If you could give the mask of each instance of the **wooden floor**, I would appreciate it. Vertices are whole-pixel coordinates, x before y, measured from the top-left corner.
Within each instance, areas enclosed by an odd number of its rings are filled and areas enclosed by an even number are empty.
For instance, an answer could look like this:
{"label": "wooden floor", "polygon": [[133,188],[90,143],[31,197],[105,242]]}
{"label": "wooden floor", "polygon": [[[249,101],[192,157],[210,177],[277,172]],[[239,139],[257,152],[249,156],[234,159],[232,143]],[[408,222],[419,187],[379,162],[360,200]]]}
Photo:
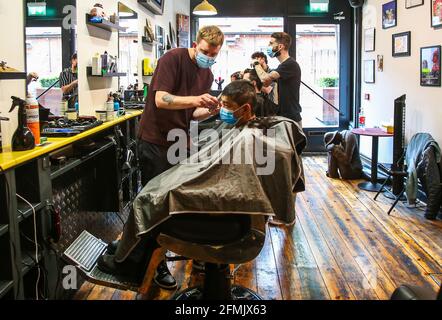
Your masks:
{"label": "wooden floor", "polygon": [[[293,228],[279,227],[268,227],[266,243],[260,255],[255,261],[242,265],[235,274],[235,283],[248,287],[256,291],[266,299],[388,299],[395,288],[402,284],[411,284],[432,289],[435,293],[442,278],[442,221],[429,221],[424,218],[423,208],[409,208],[400,203],[390,217],[385,213],[392,201],[380,195],[378,201],[373,200],[374,194],[359,190],[357,186],[359,181],[345,181],[328,179],[325,175],[326,167],[326,158],[321,156],[304,157],[307,191],[297,197],[297,223]],[[169,299],[174,292],[163,290],[153,285],[146,296],[133,292],[116,290],[85,283],[76,295],[74,299]],[[182,289],[201,282],[202,276],[192,272],[192,262],[176,262],[169,265],[171,270]]]}

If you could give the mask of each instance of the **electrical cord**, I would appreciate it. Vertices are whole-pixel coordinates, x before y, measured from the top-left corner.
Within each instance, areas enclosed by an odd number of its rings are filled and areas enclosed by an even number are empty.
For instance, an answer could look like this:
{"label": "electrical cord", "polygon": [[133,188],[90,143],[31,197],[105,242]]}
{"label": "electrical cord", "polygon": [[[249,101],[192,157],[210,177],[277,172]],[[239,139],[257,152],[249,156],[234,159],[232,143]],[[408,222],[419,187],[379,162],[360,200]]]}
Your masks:
{"label": "electrical cord", "polygon": [[36,301],[37,300],[38,302],[39,298],[39,283],[41,275],[41,270],[39,262],[38,253],[38,248],[37,229],[37,225],[35,207],[28,201],[23,197],[16,193],[16,196],[19,198],[31,207],[33,212],[34,233],[35,247],[35,262],[37,266],[38,273],[37,274],[37,278],[35,286]]}
{"label": "electrical cord", "polygon": [[59,252],[53,247],[51,243],[47,242],[46,243],[47,245],[50,250],[54,252],[56,261],[57,273],[57,280],[54,292],[54,300],[58,299],[57,298],[57,293],[60,287],[61,277],[60,258]]}

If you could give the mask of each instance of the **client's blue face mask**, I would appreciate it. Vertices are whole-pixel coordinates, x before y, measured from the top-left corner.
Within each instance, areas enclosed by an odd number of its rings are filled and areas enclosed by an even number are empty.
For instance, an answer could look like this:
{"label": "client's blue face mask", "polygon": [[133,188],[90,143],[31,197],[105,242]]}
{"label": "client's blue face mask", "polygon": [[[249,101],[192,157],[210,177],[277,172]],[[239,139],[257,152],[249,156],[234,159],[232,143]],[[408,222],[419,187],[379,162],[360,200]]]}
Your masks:
{"label": "client's blue face mask", "polygon": [[236,118],[237,117],[233,114],[237,111],[243,108],[245,105],[241,107],[234,111],[231,111],[224,107],[223,106],[220,110],[220,117],[221,121],[225,122],[225,123],[233,125],[237,123],[240,119]]}
{"label": "client's blue face mask", "polygon": [[216,62],[216,57],[209,57],[203,53],[197,52],[196,57],[196,61],[199,67],[205,69],[212,67]]}

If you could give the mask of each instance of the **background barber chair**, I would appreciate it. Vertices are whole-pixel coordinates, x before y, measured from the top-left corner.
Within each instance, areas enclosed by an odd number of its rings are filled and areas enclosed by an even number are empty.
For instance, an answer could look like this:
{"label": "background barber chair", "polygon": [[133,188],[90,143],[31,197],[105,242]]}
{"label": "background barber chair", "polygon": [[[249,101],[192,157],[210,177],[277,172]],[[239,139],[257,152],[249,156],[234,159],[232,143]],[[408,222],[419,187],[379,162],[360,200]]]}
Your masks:
{"label": "background barber chair", "polygon": [[223,215],[181,214],[174,217],[166,222],[157,240],[161,247],[186,258],[171,258],[175,260],[182,260],[191,259],[205,262],[205,280],[202,288],[191,288],[175,295],[175,300],[262,300],[257,294],[246,288],[238,286],[232,286],[229,268],[229,264],[239,264],[251,261],[257,257],[264,245],[265,239],[265,217],[260,215]]}
{"label": "background barber chair", "polygon": [[414,286],[406,285],[402,285],[394,291],[392,295],[391,300],[442,300],[442,284],[437,296],[434,295],[434,293],[428,290],[424,289]]}

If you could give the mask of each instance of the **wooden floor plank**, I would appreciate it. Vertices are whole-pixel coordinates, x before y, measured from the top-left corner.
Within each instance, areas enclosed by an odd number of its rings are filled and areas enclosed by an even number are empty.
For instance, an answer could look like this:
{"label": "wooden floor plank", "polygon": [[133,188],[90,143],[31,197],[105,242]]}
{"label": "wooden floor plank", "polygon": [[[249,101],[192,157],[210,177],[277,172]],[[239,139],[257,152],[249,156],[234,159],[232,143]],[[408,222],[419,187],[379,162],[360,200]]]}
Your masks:
{"label": "wooden floor plank", "polygon": [[[346,236],[354,242],[361,241],[364,246],[376,262],[369,267],[371,273],[378,273],[382,270],[382,275],[387,273],[387,278],[381,277],[376,280],[381,281],[390,295],[397,285],[411,280],[404,270],[404,268],[396,263],[395,259],[383,245],[382,241],[378,239],[377,235],[370,229],[371,222],[369,221],[370,215],[367,211],[361,210],[361,204],[356,204],[352,207],[347,201],[345,196],[341,197],[339,189],[346,188],[340,185],[340,180],[332,181],[335,185],[331,188],[326,187],[325,181],[321,181],[322,177],[319,170],[313,170],[314,174],[319,173],[316,176],[318,187],[315,193],[317,195],[322,192],[325,192],[320,199],[324,199],[324,208],[328,208],[328,212],[339,225],[341,229],[346,232]],[[303,196],[308,197],[311,192],[307,191]],[[393,275],[392,270],[397,270]],[[391,280],[393,285],[389,284]],[[332,199],[331,201],[326,199]]]}
{"label": "wooden floor plank", "polygon": [[[363,288],[371,287],[380,299],[388,299],[396,287],[395,283],[387,273],[371,254],[369,249],[366,245],[353,229],[349,225],[347,219],[337,214],[338,210],[334,206],[324,205],[324,207],[319,209],[319,210],[323,209],[324,214],[323,218],[324,220],[323,225],[333,228],[337,235],[343,239],[350,253],[367,280],[369,283],[364,283]],[[308,198],[309,197],[303,197],[310,207],[312,207],[312,202],[317,201]]]}
{"label": "wooden floor plank", "polygon": [[82,285],[80,289],[78,289],[73,298],[73,300],[86,300],[95,285],[87,281],[85,281],[83,285]]}
{"label": "wooden floor plank", "polygon": [[256,260],[256,273],[258,292],[264,299],[271,300],[281,300],[282,296],[281,289],[279,283],[279,279],[274,256],[271,244],[270,233],[267,230],[265,244],[260,254]]}
{"label": "wooden floor plank", "polygon": [[298,220],[294,228],[278,227],[271,227],[271,232],[276,262],[279,272],[284,299],[325,300],[330,299],[330,295],[328,291],[316,262],[308,244],[305,234],[300,226],[300,222]]}
{"label": "wooden floor plank", "polygon": [[308,207],[303,197],[299,197],[298,205],[299,211],[306,213],[307,219],[310,219],[315,222],[322,235],[330,249],[330,253],[332,254],[355,298],[359,300],[373,300],[380,298],[370,284],[370,277],[373,276],[369,273],[365,275],[354,258],[351,254],[351,250],[346,243],[333,228],[333,227],[326,222],[326,214],[322,208],[313,212]]}
{"label": "wooden floor plank", "polygon": [[311,250],[329,292],[332,300],[343,300],[356,299],[350,288],[336,261],[314,220],[310,218],[306,212],[305,207],[301,207],[298,211],[298,220],[307,238]]}
{"label": "wooden floor plank", "polygon": [[[402,210],[394,210],[390,216],[386,214],[391,205],[381,195],[376,202],[373,198],[374,196],[359,190],[354,182],[346,182],[346,184],[356,196],[363,198],[365,204],[380,222],[384,224],[391,232],[400,237],[405,241],[413,246],[411,252],[416,258],[421,260],[427,272],[442,272],[442,239],[440,232],[442,226],[438,227],[438,224],[431,223],[423,224],[421,219],[416,218],[424,213],[417,210],[413,213],[404,213],[405,207],[401,204],[397,204]],[[411,214],[414,216],[411,218]]]}
{"label": "wooden floor plank", "polygon": [[242,286],[248,288],[254,291],[255,292],[257,292],[257,286],[256,265],[256,260],[240,265],[234,275],[234,284]]}
{"label": "wooden floor plank", "polygon": [[87,298],[87,300],[111,300],[116,290],[111,288],[106,287],[97,285],[95,285],[93,289],[91,291]]}
{"label": "wooden floor plank", "polygon": [[[336,190],[344,195],[344,198],[352,208],[353,225],[357,226],[364,231],[361,236],[367,237],[370,243],[381,252],[387,270],[397,270],[394,274],[396,279],[400,284],[414,281],[416,285],[431,287],[434,291],[434,283],[428,283],[428,273],[423,269],[418,260],[411,255],[409,246],[405,243],[383,224],[379,222],[376,216],[370,210],[376,211],[376,208],[370,205],[370,199],[365,199],[362,193],[358,197],[347,188],[352,183],[341,183],[340,180],[328,179],[332,183]],[[327,178],[318,174],[317,176],[323,183],[327,183]],[[394,229],[395,225],[390,220],[388,221],[390,227]],[[330,193],[331,198],[341,199]],[[356,189],[351,191],[358,192]],[[415,242],[411,240],[412,245]]]}
{"label": "wooden floor plank", "polygon": [[112,300],[136,300],[137,298],[137,292],[129,291],[115,290],[115,291],[111,299]]}

